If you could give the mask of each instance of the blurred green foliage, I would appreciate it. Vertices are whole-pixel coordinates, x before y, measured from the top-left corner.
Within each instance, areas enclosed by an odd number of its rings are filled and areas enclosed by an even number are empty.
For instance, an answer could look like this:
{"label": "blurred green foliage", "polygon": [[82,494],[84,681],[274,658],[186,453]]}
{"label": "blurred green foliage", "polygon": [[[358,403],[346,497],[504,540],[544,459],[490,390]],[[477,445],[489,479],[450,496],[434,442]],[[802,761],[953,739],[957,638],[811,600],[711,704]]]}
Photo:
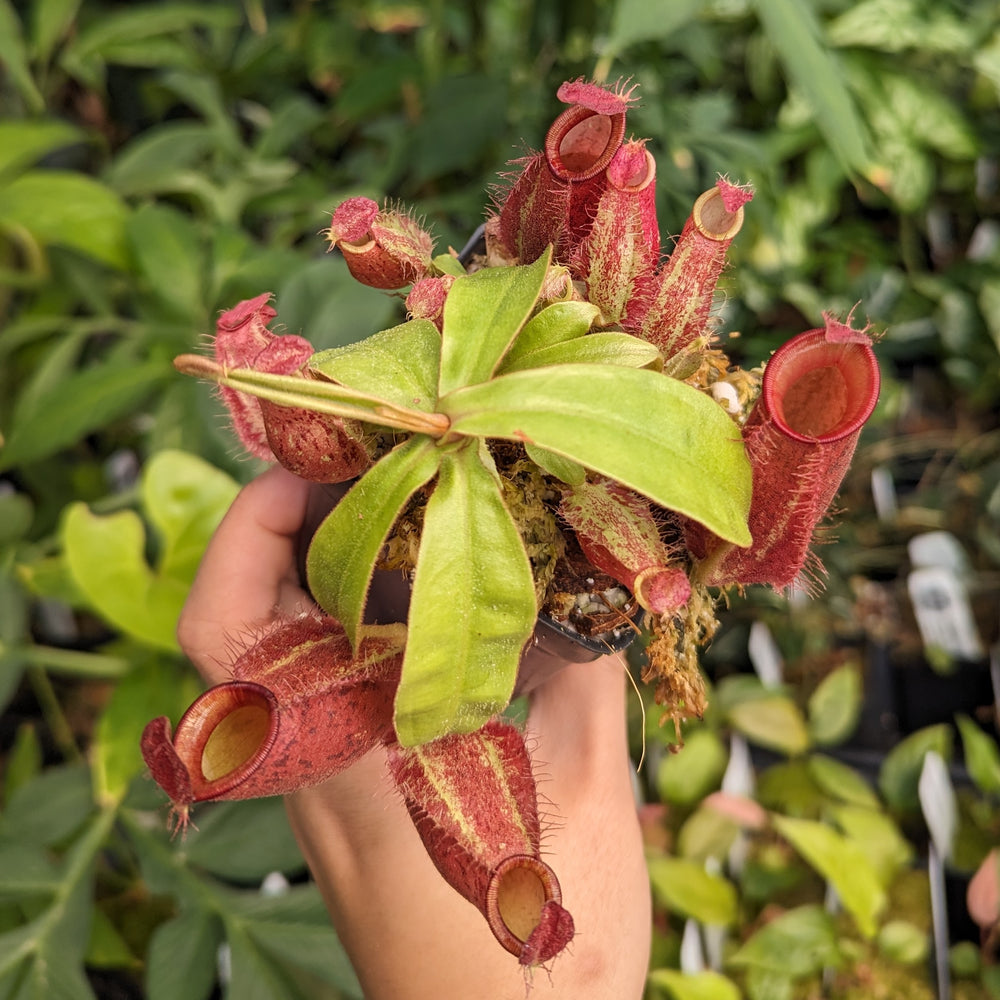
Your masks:
{"label": "blurred green foliage", "polygon": [[[205,540],[231,496],[258,468],[238,456],[214,396],[171,370],[171,357],[202,346],[220,309],[270,289],[284,325],[325,349],[385,327],[401,312],[397,300],[355,285],[318,236],[335,204],[354,193],[415,203],[444,247],[464,244],[505,161],[541,143],[560,82],[580,76],[632,77],[643,100],[631,120],[658,160],[661,228],[678,233],[694,199],[720,173],[755,183],[757,194],[735,249],[718,320],[738,361],[756,363],[788,335],[855,307],[887,333],[879,348],[888,384],[869,446],[894,461],[911,453],[898,436],[941,426],[965,435],[933,504],[960,497],[973,544],[1000,566],[1000,451],[994,435],[1000,388],[1000,14],[993,0],[508,0],[470,5],[451,0],[145,3],[80,0],[0,0],[0,708],[0,998],[93,998],[113,979],[120,995],[198,999],[220,987],[228,998],[352,997],[360,995],[275,801],[207,807],[185,842],[167,840],[162,803],[144,776],[136,741],[146,718],[185,707],[196,683],[174,644],[171,626]],[[720,719],[740,732],[768,732],[797,766],[842,734],[855,682],[841,674],[842,689],[801,707],[775,694],[721,692]],[[816,960],[802,975],[843,956],[823,912],[806,907],[797,922],[770,931],[779,951],[804,934]],[[666,769],[658,779],[662,794],[691,808],[719,780],[721,743],[699,736],[695,789]],[[735,997],[733,982],[714,973],[683,982],[665,970],[650,989],[669,996]],[[912,794],[912,747],[885,765],[882,792],[889,805]],[[767,940],[738,953],[757,996],[773,981]],[[705,882],[718,913],[736,907],[729,889]],[[757,884],[779,885],[782,868],[756,864]],[[814,771],[781,789],[825,787]],[[851,550],[833,559],[856,569],[865,559]],[[992,773],[994,760],[979,748],[976,768]],[[855,904],[870,927],[873,896]]]}

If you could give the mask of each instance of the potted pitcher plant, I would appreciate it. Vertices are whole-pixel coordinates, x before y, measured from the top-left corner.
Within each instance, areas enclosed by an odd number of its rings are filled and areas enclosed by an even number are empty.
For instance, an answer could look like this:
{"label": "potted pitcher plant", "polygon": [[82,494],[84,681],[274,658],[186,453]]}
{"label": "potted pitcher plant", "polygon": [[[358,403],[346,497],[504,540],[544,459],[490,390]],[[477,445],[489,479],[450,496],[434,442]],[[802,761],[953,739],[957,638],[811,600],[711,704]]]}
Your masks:
{"label": "potted pitcher plant", "polygon": [[[246,449],[318,484],[344,484],[312,537],[303,572],[318,611],[277,623],[232,663],[232,680],[207,690],[173,728],[166,717],[148,723],[142,753],[183,826],[195,802],[280,794],[326,779],[381,743],[424,844],[444,878],[483,912],[499,942],[528,967],[549,962],[575,933],[553,869],[540,857],[540,824],[530,757],[519,729],[500,717],[515,692],[520,666],[545,629],[558,628],[595,650],[644,628],[650,635],[643,674],[668,720],[701,715],[706,705],[697,652],[716,627],[714,605],[725,588],[760,582],[781,589],[820,567],[809,553],[813,532],[835,495],[878,394],[879,375],[869,335],[833,318],[782,345],[760,373],[735,368],[713,336],[712,296],[753,192],[723,179],[699,197],[669,256],[663,257],[655,209],[655,160],[642,140],[625,139],[633,90],[575,80],[557,91],[566,108],[553,122],[542,150],[516,162],[489,211],[482,244],[470,254],[435,254],[431,238],[406,211],[356,196],[334,210],[327,235],[357,280],[379,289],[406,289],[407,321],[348,346],[317,352],[303,336],[276,333],[270,294],[240,303],[218,319],[213,356],[183,355],[176,367],[218,384]],[[373,581],[389,570],[405,577],[408,592],[395,622],[371,613]]]}

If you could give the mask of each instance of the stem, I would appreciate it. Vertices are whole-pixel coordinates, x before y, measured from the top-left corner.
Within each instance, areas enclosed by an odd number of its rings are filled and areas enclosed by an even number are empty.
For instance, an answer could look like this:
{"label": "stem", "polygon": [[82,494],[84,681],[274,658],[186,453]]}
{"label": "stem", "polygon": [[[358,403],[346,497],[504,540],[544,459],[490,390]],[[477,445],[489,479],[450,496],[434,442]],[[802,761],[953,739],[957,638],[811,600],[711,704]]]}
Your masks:
{"label": "stem", "polygon": [[76,743],[71,729],[49,679],[44,670],[36,666],[29,666],[26,673],[46,723],[58,748],[66,760],[82,764],[84,758]]}
{"label": "stem", "polygon": [[42,645],[30,645],[18,651],[18,655],[33,666],[50,669],[78,677],[101,679],[121,678],[129,671],[129,662],[124,658]]}

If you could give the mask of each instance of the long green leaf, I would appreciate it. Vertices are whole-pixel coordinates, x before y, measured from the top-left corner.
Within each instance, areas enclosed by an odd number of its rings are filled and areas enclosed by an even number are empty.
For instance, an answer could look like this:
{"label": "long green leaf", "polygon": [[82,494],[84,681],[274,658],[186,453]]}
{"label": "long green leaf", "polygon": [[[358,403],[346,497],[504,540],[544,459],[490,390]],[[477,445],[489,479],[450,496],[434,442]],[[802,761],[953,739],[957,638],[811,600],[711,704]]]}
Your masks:
{"label": "long green leaf", "polygon": [[412,320],[406,323],[377,333],[359,342],[319,352],[310,361],[310,366],[337,382],[362,392],[378,395],[396,404],[432,413],[436,402],[438,373],[440,368],[441,336],[434,324],[427,320]]}
{"label": "long green leaf", "polygon": [[504,354],[526,321],[539,296],[548,267],[550,254],[546,253],[533,264],[523,267],[485,268],[471,275],[456,279],[448,295],[444,311],[439,395],[461,387],[486,381],[494,373]]}
{"label": "long green leaf", "polygon": [[781,816],[774,816],[774,823],[777,830],[822,876],[832,884],[845,908],[852,916],[860,932],[867,937],[872,937],[877,929],[878,917],[887,904],[887,897],[873,866],[859,844],[835,831],[821,822]]}
{"label": "long green leaf", "polygon": [[538,445],[617,480],[666,507],[699,521],[720,537],[741,546],[751,542],[746,522],[751,490],[751,474],[738,429],[717,403],[688,385],[647,370],[590,365],[566,365],[512,374],[454,392],[439,401],[439,408],[452,419],[451,433],[511,439]]}
{"label": "long green leaf", "polygon": [[862,173],[869,171],[872,164],[864,125],[845,82],[841,68],[834,55],[821,39],[819,26],[808,4],[802,0],[757,0],[755,5],[760,21],[784,68],[791,84],[799,88],[814,111],[817,125],[835,154],[848,169]]}
{"label": "long green leaf", "polygon": [[0,189],[0,219],[7,223],[23,226],[42,244],[69,247],[115,268],[126,270],[130,264],[125,237],[125,226],[129,209],[115,192],[89,176],[68,171],[38,169],[22,174]]}
{"label": "long green leaf", "polygon": [[638,368],[646,367],[660,360],[660,353],[652,344],[623,332],[613,331],[600,331],[523,354],[508,363],[506,358],[501,370],[505,373],[569,363],[607,364]]}
{"label": "long green leaf", "polygon": [[311,592],[322,608],[342,622],[353,645],[360,627],[367,593],[378,554],[397,516],[413,493],[436,474],[441,455],[431,439],[415,436],[384,457],[357,482],[322,523],[314,535],[307,557],[307,574]]}
{"label": "long green leaf", "polygon": [[291,375],[281,375],[249,369],[226,369],[209,359],[198,355],[183,355],[175,359],[175,367],[187,374],[211,379],[217,383],[279,404],[374,423],[399,430],[419,432],[439,437],[447,428],[447,420],[439,415],[399,405],[388,399],[319,379],[308,379]]}
{"label": "long green leaf", "polygon": [[444,453],[438,484],[427,506],[411,602],[407,645],[395,711],[396,734],[403,745],[414,746],[448,733],[474,731],[507,705],[513,688],[522,649],[530,637],[537,612],[532,573],[518,530],[502,499],[495,474],[483,464],[477,448],[467,447]]}

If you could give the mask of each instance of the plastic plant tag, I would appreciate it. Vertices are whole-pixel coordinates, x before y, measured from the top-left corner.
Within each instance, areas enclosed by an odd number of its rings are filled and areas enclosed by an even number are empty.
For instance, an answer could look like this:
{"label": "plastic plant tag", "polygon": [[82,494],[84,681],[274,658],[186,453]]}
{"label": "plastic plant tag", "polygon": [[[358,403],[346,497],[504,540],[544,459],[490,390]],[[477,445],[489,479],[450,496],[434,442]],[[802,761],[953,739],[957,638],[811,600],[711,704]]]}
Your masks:
{"label": "plastic plant tag", "polygon": [[984,657],[984,648],[978,633],[965,587],[953,570],[942,566],[924,566],[911,572],[906,583],[917,623],[925,649],[932,655],[936,650],[950,658],[976,660]]}
{"label": "plastic plant tag", "polygon": [[756,620],[751,626],[748,644],[748,653],[754,668],[763,685],[770,688],[779,687],[783,682],[783,659],[774,637],[766,623]]}
{"label": "plastic plant tag", "polygon": [[909,540],[907,548],[911,564],[916,568],[931,567],[942,567],[950,570],[960,577],[966,575],[970,569],[969,559],[961,544],[954,535],[946,531],[934,531],[918,534]]}
{"label": "plastic plant tag", "polygon": [[918,792],[921,809],[933,842],[942,858],[947,859],[951,856],[958,820],[957,806],[954,789],[944,759],[936,752],[932,750],[926,753],[918,784]]}
{"label": "plastic plant tag", "polygon": [[880,521],[890,523],[895,521],[898,515],[898,502],[894,479],[890,470],[884,466],[877,466],[872,469],[871,476],[871,492],[877,516]]}
{"label": "plastic plant tag", "polygon": [[951,993],[949,962],[949,929],[944,868],[946,859],[950,857],[957,824],[957,805],[954,791],[944,759],[934,751],[928,751],[925,756],[918,786],[920,805],[931,836],[928,852],[928,874],[930,886],[935,963],[939,1000],[949,1000]]}
{"label": "plastic plant tag", "polygon": [[689,918],[685,922],[681,940],[679,957],[681,970],[686,974],[695,974],[704,971],[706,966],[699,924],[693,919]]}

